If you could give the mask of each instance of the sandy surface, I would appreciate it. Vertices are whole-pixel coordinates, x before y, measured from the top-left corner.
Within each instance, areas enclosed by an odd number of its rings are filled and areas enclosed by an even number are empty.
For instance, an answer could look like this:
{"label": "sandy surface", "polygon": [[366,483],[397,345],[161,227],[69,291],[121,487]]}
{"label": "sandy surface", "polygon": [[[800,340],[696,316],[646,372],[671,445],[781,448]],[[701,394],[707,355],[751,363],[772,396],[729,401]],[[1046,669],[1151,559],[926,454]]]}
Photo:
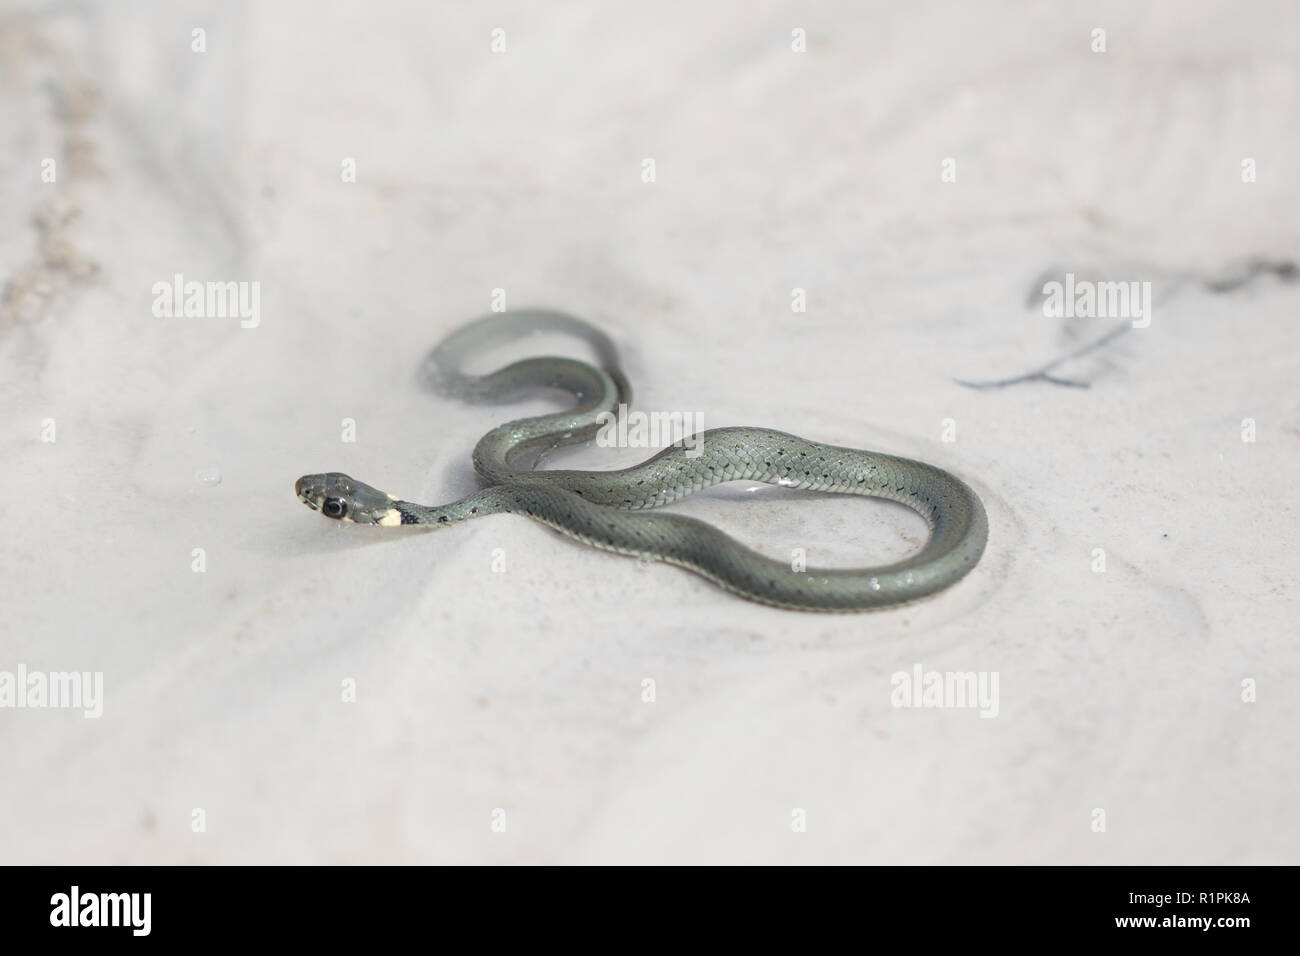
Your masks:
{"label": "sandy surface", "polygon": [[[0,862],[1300,862],[1297,476],[1300,472],[1300,286],[1288,268],[1300,240],[1298,16],[1290,3],[1174,4],[786,4],[361,4],[344,13],[315,4],[6,4],[0,14],[0,502],[0,671],[103,673],[99,718],[75,708],[0,708]],[[297,475],[339,469],[419,502],[446,502],[475,487],[468,452],[505,411],[462,407],[422,392],[413,373],[428,346],[490,305],[499,288],[509,308],[546,304],[593,319],[617,339],[641,409],[701,412],[707,425],[749,424],[924,458],[967,478],[989,508],[991,544],[976,572],[949,592],[907,609],[840,617],[779,612],[743,602],[678,569],[604,555],[509,515],[421,534],[323,522],[293,498]],[[681,506],[769,553],[844,567],[899,557],[920,545],[925,527],[904,508],[730,485]],[[1021,376],[1126,323],[1044,315],[1042,285],[1068,272],[1095,281],[1151,282],[1151,321],[1052,371],[1087,388],[1039,380],[984,390],[957,384]],[[915,669],[998,675],[998,709],[896,707],[894,675]],[[157,316],[155,283],[188,280],[259,283],[258,318]],[[586,447],[555,458],[567,466],[607,467],[647,453]]]}

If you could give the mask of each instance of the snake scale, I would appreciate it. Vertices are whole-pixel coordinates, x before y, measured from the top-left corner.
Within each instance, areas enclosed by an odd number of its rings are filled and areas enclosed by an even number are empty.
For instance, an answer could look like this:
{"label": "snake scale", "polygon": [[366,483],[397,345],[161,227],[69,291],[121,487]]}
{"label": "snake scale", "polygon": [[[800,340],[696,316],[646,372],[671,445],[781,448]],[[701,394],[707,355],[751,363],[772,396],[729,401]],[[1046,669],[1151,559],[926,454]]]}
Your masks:
{"label": "snake scale", "polygon": [[[809,611],[858,611],[905,603],[939,591],[962,578],[978,562],[988,538],[987,518],[980,499],[965,483],[942,469],[910,459],[815,442],[763,427],[722,427],[708,430],[665,448],[641,464],[615,471],[533,470],[551,448],[588,441],[631,395],[613,344],[598,328],[561,312],[526,310],[483,316],[454,332],[432,350],[421,371],[425,383],[438,393],[479,404],[506,403],[551,389],[570,394],[577,404],[567,411],[511,421],[485,434],[473,451],[473,465],[487,486],[456,502],[435,507],[404,501],[338,472],[303,476],[294,487],[302,502],[332,519],[360,524],[440,526],[498,512],[524,514],[593,547],[684,567],[741,596],[772,606]],[[895,500],[921,514],[931,531],[922,550],[894,564],[857,569],[805,569],[758,554],[704,521],[669,513],[645,513],[715,484],[738,480]],[[471,375],[460,369],[466,357],[491,346],[538,331],[557,331],[580,337],[595,351],[599,366],[568,358],[528,358],[483,375]]]}

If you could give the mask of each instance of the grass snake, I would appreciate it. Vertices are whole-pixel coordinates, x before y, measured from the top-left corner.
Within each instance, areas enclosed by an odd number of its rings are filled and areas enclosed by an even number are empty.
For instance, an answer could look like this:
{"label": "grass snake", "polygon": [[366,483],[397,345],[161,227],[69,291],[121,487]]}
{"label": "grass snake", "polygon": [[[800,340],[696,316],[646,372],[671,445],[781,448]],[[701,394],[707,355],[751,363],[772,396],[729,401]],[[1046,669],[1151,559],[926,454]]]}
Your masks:
{"label": "grass snake", "polygon": [[[673,444],[638,465],[618,470],[534,470],[552,448],[588,441],[631,395],[612,341],[596,327],[561,312],[526,310],[484,316],[457,330],[432,350],[421,371],[425,383],[438,393],[478,404],[507,403],[551,389],[570,394],[577,404],[567,411],[511,421],[488,432],[475,446],[472,464],[487,486],[455,502],[434,507],[404,501],[338,472],[302,476],[295,492],[310,508],[339,521],[382,526],[439,526],[495,513],[522,513],[593,547],[684,567],[741,596],[772,606],[809,611],[857,611],[896,605],[926,596],[955,583],[975,566],[985,546],[989,526],[980,498],[965,483],[942,469],[911,459],[810,441],[782,432],[760,427],[719,427]],[[669,513],[645,513],[715,484],[739,480],[894,500],[921,514],[931,533],[922,550],[894,564],[856,569],[804,569],[756,553],[705,521]],[[539,357],[515,362],[487,375],[472,375],[461,370],[466,357],[494,345],[538,331],[559,331],[585,340],[596,353],[598,365],[567,358]]]}

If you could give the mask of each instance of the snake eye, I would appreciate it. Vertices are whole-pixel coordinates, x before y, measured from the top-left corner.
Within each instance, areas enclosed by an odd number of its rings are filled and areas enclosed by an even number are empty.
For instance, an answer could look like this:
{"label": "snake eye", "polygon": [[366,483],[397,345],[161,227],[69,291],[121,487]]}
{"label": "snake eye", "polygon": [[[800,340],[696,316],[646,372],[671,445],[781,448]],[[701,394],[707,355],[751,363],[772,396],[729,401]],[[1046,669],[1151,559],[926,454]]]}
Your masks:
{"label": "snake eye", "polygon": [[347,507],[345,502],[339,498],[328,498],[322,503],[321,512],[329,517],[336,518],[342,518],[346,513]]}

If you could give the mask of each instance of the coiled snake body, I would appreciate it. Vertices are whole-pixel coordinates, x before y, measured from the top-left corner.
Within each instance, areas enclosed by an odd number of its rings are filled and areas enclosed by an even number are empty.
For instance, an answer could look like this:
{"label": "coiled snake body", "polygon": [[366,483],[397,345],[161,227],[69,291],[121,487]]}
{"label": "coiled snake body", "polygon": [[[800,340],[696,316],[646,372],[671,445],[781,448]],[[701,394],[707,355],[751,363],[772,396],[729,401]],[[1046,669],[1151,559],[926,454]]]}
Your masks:
{"label": "coiled snake body", "polygon": [[[295,489],[303,503],[333,519],[371,525],[444,525],[488,514],[521,513],[596,548],[679,565],[747,598],[778,607],[814,611],[853,611],[884,607],[917,599],[952,585],[975,566],[987,541],[987,518],[979,498],[966,484],[942,469],[910,459],[819,443],[761,427],[714,428],[668,447],[639,465],[615,471],[530,470],[549,449],[590,439],[631,395],[611,341],[595,327],[563,313],[529,310],[487,316],[460,328],[433,350],[424,367],[424,379],[435,391],[477,403],[506,403],[547,388],[567,392],[578,401],[572,410],[508,422],[485,435],[473,450],[474,468],[489,485],[458,501],[435,507],[400,500],[338,472],[300,477]],[[921,551],[892,565],[857,569],[803,569],[760,555],[706,522],[670,513],[644,513],[712,485],[737,480],[889,499],[909,506],[925,519],[932,533]],[[459,369],[464,357],[488,345],[535,331],[560,331],[581,337],[595,349],[601,367],[572,359],[548,357],[521,360],[487,375],[468,375]]]}

